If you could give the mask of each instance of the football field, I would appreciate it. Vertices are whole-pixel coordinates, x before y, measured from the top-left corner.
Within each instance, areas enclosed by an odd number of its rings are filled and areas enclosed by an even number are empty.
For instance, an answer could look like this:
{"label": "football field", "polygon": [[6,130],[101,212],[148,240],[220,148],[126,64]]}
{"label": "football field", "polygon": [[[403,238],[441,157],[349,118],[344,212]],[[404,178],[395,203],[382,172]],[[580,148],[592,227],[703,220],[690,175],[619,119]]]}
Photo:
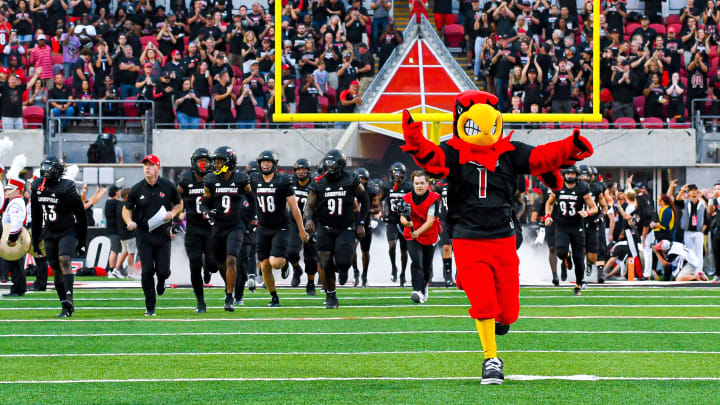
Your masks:
{"label": "football field", "polygon": [[408,288],[339,289],[340,309],[325,310],[322,295],[307,297],[302,289],[279,289],[282,308],[268,308],[269,296],[262,290],[245,296],[245,304],[232,313],[222,311],[222,289],[205,290],[209,313],[197,316],[192,289],[170,289],[158,300],[157,317],[145,318],[142,289],[76,289],[76,315],[57,321],[58,302],[54,291],[30,293],[26,297],[0,300],[0,403],[154,403],[417,403],[488,403],[492,404],[535,403],[718,403],[717,387],[720,382],[720,288],[592,288],[573,298],[570,288],[537,288],[521,288],[521,315],[508,334],[498,338],[499,355],[505,362],[505,385],[481,386],[483,354],[473,321],[467,315],[468,303],[462,291],[432,287],[427,304],[412,304]]}

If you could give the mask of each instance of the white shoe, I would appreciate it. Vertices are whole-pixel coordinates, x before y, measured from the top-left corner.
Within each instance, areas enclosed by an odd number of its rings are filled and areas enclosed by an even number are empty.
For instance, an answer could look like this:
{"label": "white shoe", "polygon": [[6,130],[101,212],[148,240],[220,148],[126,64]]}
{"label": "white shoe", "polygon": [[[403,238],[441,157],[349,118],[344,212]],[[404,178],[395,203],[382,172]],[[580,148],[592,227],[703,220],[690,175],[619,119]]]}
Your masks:
{"label": "white shoe", "polygon": [[423,294],[423,299],[422,297],[421,303],[425,303],[428,299],[429,295],[429,289],[427,285],[426,284]]}
{"label": "white shoe", "polygon": [[120,270],[116,269],[115,268],[112,272],[115,277],[115,278],[120,279],[124,279],[125,277],[125,276]]}
{"label": "white shoe", "polygon": [[422,292],[417,291],[413,291],[411,294],[411,300],[416,303],[422,303],[424,298],[424,296]]}
{"label": "white shoe", "polygon": [[116,269],[110,270],[112,271],[107,272],[107,278],[109,279],[113,279],[117,278],[115,274]]}

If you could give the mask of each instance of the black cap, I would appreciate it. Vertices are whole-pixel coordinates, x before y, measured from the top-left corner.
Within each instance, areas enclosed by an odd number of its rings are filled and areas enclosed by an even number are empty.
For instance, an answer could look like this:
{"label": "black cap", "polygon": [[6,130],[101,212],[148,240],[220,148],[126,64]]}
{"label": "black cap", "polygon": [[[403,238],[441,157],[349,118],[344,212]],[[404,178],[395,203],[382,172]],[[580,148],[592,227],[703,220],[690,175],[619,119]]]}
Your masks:
{"label": "black cap", "polygon": [[537,74],[538,72],[536,68],[534,67],[529,67],[527,73],[533,73]]}
{"label": "black cap", "polygon": [[592,49],[590,47],[586,47],[584,48],[583,48],[582,52],[585,53],[592,55]]}
{"label": "black cap", "polygon": [[697,190],[698,188],[696,184],[689,184],[688,186],[688,190]]}
{"label": "black cap", "polygon": [[120,190],[117,186],[113,185],[109,187],[108,192],[108,196],[113,196]]}
{"label": "black cap", "polygon": [[643,14],[641,17],[641,20],[647,20],[649,19],[647,15]]}
{"label": "black cap", "polygon": [[610,29],[610,33],[618,33],[620,32],[618,28],[614,27]]}

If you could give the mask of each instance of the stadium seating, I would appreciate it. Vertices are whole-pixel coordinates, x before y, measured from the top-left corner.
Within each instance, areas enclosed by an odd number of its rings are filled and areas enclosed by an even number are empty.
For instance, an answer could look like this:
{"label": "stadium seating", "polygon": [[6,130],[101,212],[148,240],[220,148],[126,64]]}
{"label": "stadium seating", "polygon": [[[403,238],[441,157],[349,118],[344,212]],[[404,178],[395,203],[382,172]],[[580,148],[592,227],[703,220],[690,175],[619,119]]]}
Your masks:
{"label": "stadium seating", "polygon": [[35,106],[28,106],[23,109],[23,120],[25,129],[34,128],[41,128],[44,122],[45,118],[45,110],[43,107]]}
{"label": "stadium seating", "polygon": [[662,129],[664,126],[662,119],[655,117],[648,117],[643,120],[641,124],[642,128],[647,129]]}
{"label": "stadium seating", "polygon": [[464,39],[464,26],[457,24],[445,25],[444,30],[445,38],[449,47],[460,47]]}
{"label": "stadium seating", "polygon": [[627,117],[620,117],[614,121],[615,125],[618,129],[632,129],[636,128],[636,122],[633,118]]}

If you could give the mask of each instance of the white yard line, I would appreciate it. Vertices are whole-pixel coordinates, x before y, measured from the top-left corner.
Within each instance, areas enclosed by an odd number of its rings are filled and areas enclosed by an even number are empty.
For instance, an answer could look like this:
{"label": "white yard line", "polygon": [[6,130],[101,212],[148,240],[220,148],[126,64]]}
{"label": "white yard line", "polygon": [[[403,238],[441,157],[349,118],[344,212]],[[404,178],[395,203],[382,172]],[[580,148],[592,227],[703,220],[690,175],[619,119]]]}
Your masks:
{"label": "white yard line", "polygon": [[[174,352],[162,353],[158,352],[104,353],[56,353],[0,354],[0,358],[41,358],[64,357],[107,357],[138,356],[161,357],[184,356],[223,356],[227,355],[238,356],[293,356],[297,355],[320,356],[330,355],[335,356],[352,356],[424,354],[478,354],[484,352],[481,350],[428,350],[424,351],[373,351],[351,352],[195,352],[191,353],[185,352]],[[531,354],[535,353],[566,354],[684,354],[719,355],[720,351],[706,351],[660,350],[656,351],[650,350],[646,351],[606,350],[502,350],[501,353],[512,353]]]}
{"label": "white yard line", "polygon": [[[478,381],[482,378],[478,376],[459,376],[455,377],[299,377],[295,378],[289,377],[268,377],[244,378],[240,377],[208,378],[148,378],[126,379],[94,379],[72,380],[38,380],[0,381],[0,384],[24,384],[29,385],[107,383],[132,383],[155,382],[294,382],[335,381],[464,381]],[[510,380],[523,381],[546,380],[587,381],[613,381],[617,380],[624,381],[630,380],[639,381],[720,381],[720,377],[613,377],[608,377],[589,375],[546,376],[538,375],[509,375],[504,378]]]}
{"label": "white yard line", "polygon": [[[0,334],[0,338],[33,338],[37,337],[48,338],[73,337],[133,337],[188,336],[242,336],[246,335],[253,336],[313,336],[317,335],[330,336],[390,335],[417,335],[440,334],[477,334],[475,330],[416,330],[414,331],[365,331],[343,332],[324,332],[320,331],[308,332],[183,332],[161,333],[140,332],[132,333],[76,333],[54,334]],[[708,335],[720,334],[720,331],[634,331],[630,330],[602,331],[593,331],[573,330],[569,331],[557,330],[510,330],[510,334],[598,334],[602,335],[623,334],[637,334]]]}
{"label": "white yard line", "polygon": [[[720,304],[679,304],[675,305],[669,304],[580,304],[536,305],[531,304],[520,306],[523,308],[560,308],[564,309],[571,308],[680,308],[705,308],[720,307]],[[470,304],[398,304],[396,305],[351,305],[341,306],[341,308],[348,309],[373,308],[420,308],[424,307],[435,308],[468,308]],[[315,306],[285,306],[277,307],[255,306],[237,306],[236,309],[268,309],[273,310],[292,309],[327,309],[321,305]],[[76,305],[76,310],[144,310],[144,307],[137,307],[119,306],[115,307],[99,306],[89,306],[85,307]],[[60,306],[54,306],[50,307],[0,307],[0,313],[4,310],[14,311],[27,310],[56,310]],[[196,306],[174,306],[172,307],[158,308],[159,311],[170,310],[194,310]],[[223,307],[208,306],[207,309],[222,309]],[[339,300],[342,305],[343,300],[342,296]],[[82,298],[75,303],[82,303]],[[164,301],[161,298],[159,302]]]}
{"label": "white yard line", "polygon": [[[711,296],[641,296],[585,295],[582,299],[693,299],[720,299],[720,294]],[[340,299],[345,300],[410,300],[409,294],[394,296],[346,296],[340,295]],[[119,297],[105,298],[97,298],[82,295],[78,297],[78,301],[95,301],[99,302],[128,301],[144,301],[144,297],[131,297],[123,298]],[[58,298],[42,298],[30,295],[20,298],[4,299],[7,301],[26,302],[39,301],[58,301]],[[520,296],[520,300],[549,299],[576,299],[570,295],[553,295],[551,296]],[[323,297],[295,296],[289,296],[281,295],[283,300],[316,301]],[[185,297],[165,297],[160,300],[164,301],[195,301],[196,297],[191,296]],[[430,294],[431,299],[464,299],[465,295],[446,296]],[[249,297],[247,296],[242,299],[245,301],[266,301],[268,297]],[[206,297],[207,300],[217,299],[218,301],[225,298],[218,295],[217,297]]]}

